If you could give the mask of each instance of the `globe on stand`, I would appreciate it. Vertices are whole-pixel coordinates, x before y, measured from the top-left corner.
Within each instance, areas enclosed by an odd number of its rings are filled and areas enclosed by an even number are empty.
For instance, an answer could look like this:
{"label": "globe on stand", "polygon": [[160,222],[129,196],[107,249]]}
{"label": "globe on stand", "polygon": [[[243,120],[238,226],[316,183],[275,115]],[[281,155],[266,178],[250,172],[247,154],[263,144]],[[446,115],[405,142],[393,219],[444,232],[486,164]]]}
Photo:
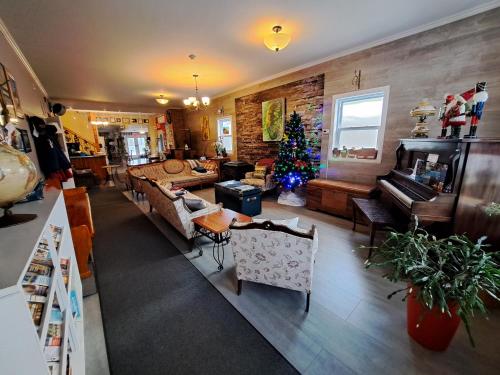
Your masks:
{"label": "globe on stand", "polygon": [[27,222],[36,218],[36,214],[13,214],[10,210],[14,203],[25,198],[35,187],[38,181],[37,171],[35,166],[29,157],[24,153],[12,147],[5,143],[0,143],[0,207],[4,209],[4,214],[0,219],[0,228]]}

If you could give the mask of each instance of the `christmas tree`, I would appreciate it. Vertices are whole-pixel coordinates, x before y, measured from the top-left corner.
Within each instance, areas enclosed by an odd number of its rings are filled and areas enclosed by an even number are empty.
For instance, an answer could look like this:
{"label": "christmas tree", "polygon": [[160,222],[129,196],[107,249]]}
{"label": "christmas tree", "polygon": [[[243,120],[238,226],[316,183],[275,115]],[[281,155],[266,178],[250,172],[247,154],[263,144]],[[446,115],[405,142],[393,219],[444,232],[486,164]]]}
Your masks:
{"label": "christmas tree", "polygon": [[315,178],[317,168],[312,165],[311,160],[311,150],[306,139],[303,124],[300,116],[294,111],[285,125],[285,132],[282,140],[279,146],[278,156],[275,162],[275,167],[274,176],[277,182],[286,190],[292,191],[297,187],[301,185],[306,184],[308,180]]}

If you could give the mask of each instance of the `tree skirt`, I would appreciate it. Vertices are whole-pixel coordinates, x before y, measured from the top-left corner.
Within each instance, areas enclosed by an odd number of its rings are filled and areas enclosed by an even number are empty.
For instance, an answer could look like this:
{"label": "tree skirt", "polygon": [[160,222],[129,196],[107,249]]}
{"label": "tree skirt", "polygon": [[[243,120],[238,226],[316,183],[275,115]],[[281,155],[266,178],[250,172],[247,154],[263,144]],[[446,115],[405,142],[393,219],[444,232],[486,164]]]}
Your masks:
{"label": "tree skirt", "polygon": [[294,192],[290,191],[282,191],[278,199],[278,203],[283,205],[296,206],[305,206],[306,202],[305,198],[302,194],[298,194]]}

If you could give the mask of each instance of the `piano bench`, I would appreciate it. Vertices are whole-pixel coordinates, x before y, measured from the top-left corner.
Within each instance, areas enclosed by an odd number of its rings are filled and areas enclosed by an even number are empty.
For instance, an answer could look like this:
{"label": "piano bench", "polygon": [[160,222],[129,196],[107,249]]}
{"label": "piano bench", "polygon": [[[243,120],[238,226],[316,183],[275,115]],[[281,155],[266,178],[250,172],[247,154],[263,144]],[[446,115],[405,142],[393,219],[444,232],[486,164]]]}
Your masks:
{"label": "piano bench", "polygon": [[[353,206],[353,226],[352,230],[356,231],[357,217],[359,212],[361,218],[366,222],[370,230],[370,247],[373,246],[375,235],[377,230],[387,230],[387,227],[397,227],[398,225],[397,221],[395,218],[382,202],[375,199],[352,198]],[[371,257],[372,253],[372,248],[370,248],[368,257]]]}

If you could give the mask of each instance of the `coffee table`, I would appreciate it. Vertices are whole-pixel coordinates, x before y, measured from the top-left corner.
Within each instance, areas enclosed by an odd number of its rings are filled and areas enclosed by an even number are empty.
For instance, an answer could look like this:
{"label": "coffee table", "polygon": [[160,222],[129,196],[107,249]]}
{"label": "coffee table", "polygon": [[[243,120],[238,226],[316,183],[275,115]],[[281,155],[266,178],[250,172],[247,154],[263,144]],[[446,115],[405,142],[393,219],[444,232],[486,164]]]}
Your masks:
{"label": "coffee table", "polygon": [[[192,219],[195,227],[195,232],[199,234],[199,237],[203,236],[208,238],[213,241],[213,257],[218,266],[218,271],[223,270],[224,254],[224,245],[228,245],[231,235],[229,227],[234,218],[235,219],[240,222],[251,222],[252,218],[246,215],[234,211],[230,209],[221,209],[220,211],[213,213],[197,217]],[[200,257],[203,253],[201,248],[199,248]]]}

